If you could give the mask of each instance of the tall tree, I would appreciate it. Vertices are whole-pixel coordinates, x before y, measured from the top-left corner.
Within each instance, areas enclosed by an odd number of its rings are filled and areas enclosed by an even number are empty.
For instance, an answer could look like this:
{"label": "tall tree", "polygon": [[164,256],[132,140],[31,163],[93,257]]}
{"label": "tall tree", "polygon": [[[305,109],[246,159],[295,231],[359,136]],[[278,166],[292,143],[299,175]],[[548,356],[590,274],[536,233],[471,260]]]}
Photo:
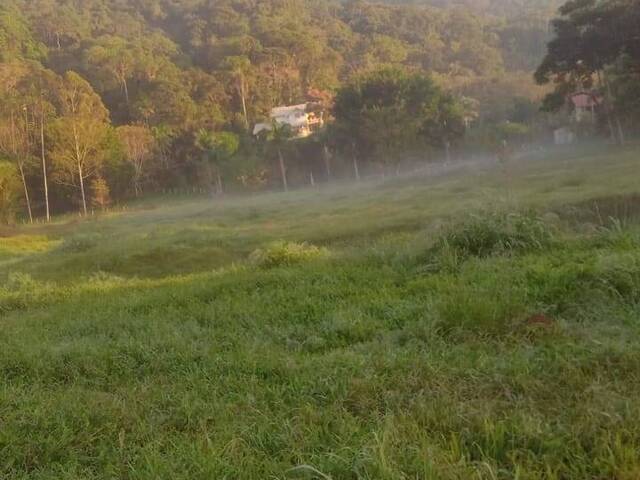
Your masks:
{"label": "tall tree", "polygon": [[403,152],[427,146],[433,146],[447,149],[450,144],[462,136],[464,132],[464,119],[463,110],[454,98],[442,92],[428,77],[414,73],[407,73],[397,68],[385,68],[360,76],[338,91],[334,109],[336,121],[336,131],[342,133],[341,137],[348,140],[347,149],[354,150],[383,162],[397,165]]}
{"label": "tall tree", "polygon": [[[582,88],[591,88],[596,81],[605,99],[605,112],[609,117],[613,105],[610,82],[606,71],[623,57],[627,57],[636,69],[640,69],[640,37],[637,32],[640,21],[640,3],[636,0],[573,0],[566,3],[560,10],[561,17],[553,21],[555,38],[549,42],[547,54],[535,73],[536,81],[541,84],[554,83],[555,91],[547,96],[545,105],[548,110],[556,110],[564,105],[567,94]],[[621,143],[625,140],[619,124],[617,136],[611,126],[611,135]]]}
{"label": "tall tree", "polygon": [[141,125],[125,125],[117,128],[117,134],[122,145],[126,161],[133,167],[133,174],[132,181],[134,188],[135,195],[139,197],[142,193],[142,186],[144,179],[147,174],[147,164],[152,157],[156,147],[156,141],[152,131],[148,127]]}
{"label": "tall tree", "polygon": [[86,180],[96,175],[99,171],[106,153],[109,130],[109,118],[108,113],[100,98],[86,81],[74,72],[67,72],[58,93],[61,106],[61,117],[54,122],[51,129],[53,140],[52,156],[57,172],[56,178],[59,182],[80,189],[82,210],[85,216],[88,212],[85,184]]}
{"label": "tall tree", "polygon": [[31,140],[32,128],[29,106],[20,89],[21,83],[29,74],[29,69],[27,64],[19,61],[15,61],[10,63],[0,64],[0,77],[3,81],[2,98],[2,119],[0,119],[0,152],[15,164],[20,174],[29,221],[33,222],[33,217],[31,201],[27,179],[27,170],[32,164]]}
{"label": "tall tree", "polygon": [[39,157],[41,165],[43,191],[45,203],[45,220],[50,221],[50,211],[46,139],[45,132],[47,122],[56,115],[55,102],[55,92],[59,86],[60,79],[55,73],[32,62],[29,65],[28,74],[23,77],[18,87],[26,108],[32,112],[32,152],[33,157]]}
{"label": "tall tree", "polygon": [[239,138],[235,133],[226,131],[218,132],[209,132],[205,130],[198,131],[196,142],[197,146],[203,151],[205,160],[210,168],[215,169],[216,183],[216,190],[219,195],[223,193],[222,171],[236,153],[240,145]]}
{"label": "tall tree", "polygon": [[232,84],[236,94],[239,99],[242,111],[242,116],[245,128],[249,130],[249,125],[248,108],[247,104],[250,85],[250,81],[252,77],[252,66],[250,60],[244,56],[233,56],[226,59],[224,63],[224,67]]}

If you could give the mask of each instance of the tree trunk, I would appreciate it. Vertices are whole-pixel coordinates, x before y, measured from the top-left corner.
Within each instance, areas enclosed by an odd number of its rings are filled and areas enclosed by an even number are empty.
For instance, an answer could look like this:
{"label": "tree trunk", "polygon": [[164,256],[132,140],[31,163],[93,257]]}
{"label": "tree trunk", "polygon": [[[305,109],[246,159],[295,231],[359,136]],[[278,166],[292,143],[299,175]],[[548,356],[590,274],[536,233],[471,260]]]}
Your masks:
{"label": "tree trunk", "polygon": [[25,198],[28,212],[29,218],[30,223],[33,223],[33,219],[32,212],[26,179],[24,171],[22,162],[20,162],[19,165],[19,169],[24,189]]}
{"label": "tree trunk", "polygon": [[444,145],[445,145],[446,155],[446,163],[449,164],[451,160],[450,149],[450,142],[447,140],[445,140]]}
{"label": "tree trunk", "polygon": [[215,198],[217,191],[216,179],[214,173],[212,164],[209,161],[208,166],[208,174],[210,183],[209,188],[209,192],[212,198]]}
{"label": "tree trunk", "polygon": [[85,191],[83,174],[82,167],[80,163],[78,163],[78,167],[79,179],[81,194],[83,210],[84,215],[86,216],[88,212]]}
{"label": "tree trunk", "polygon": [[310,173],[310,185],[313,187],[315,187],[315,181],[314,176],[312,170]]}
{"label": "tree trunk", "polygon": [[129,92],[128,87],[128,83],[125,75],[123,71],[122,76],[122,86],[125,98],[125,101],[128,108],[130,104]]}
{"label": "tree trunk", "polygon": [[355,153],[355,146],[356,145],[352,144],[352,160],[354,172],[355,179],[358,183],[360,180],[360,176],[358,163],[356,154]]}
{"label": "tree trunk", "polygon": [[134,184],[135,196],[137,197],[141,196],[142,192],[143,174],[143,165],[142,161],[137,161],[133,163],[135,172],[134,177]]}
{"label": "tree trunk", "polygon": [[84,215],[87,216],[87,207],[84,183],[82,164],[83,157],[81,155],[79,142],[77,126],[74,119],[72,121],[73,133],[74,137],[75,155],[75,159],[77,163],[82,201]]}
{"label": "tree trunk", "polygon": [[[30,223],[33,223],[33,218],[30,200],[27,184],[22,161],[19,161],[19,168],[24,188],[25,196],[28,212]],[[30,147],[29,142],[29,134],[28,111],[26,106],[24,107],[25,115],[25,149],[24,153],[26,158],[28,156]]]}
{"label": "tree trunk", "polygon": [[328,148],[325,144],[323,147],[323,153],[326,171],[327,178],[327,182],[331,180],[331,173],[330,156]]}
{"label": "tree trunk", "polygon": [[287,180],[286,169],[283,156],[281,151],[282,150],[278,148],[278,152],[280,171],[282,180],[283,188],[285,192],[288,192],[288,184]]}
{"label": "tree trunk", "polygon": [[[613,110],[613,115],[615,119],[617,128],[618,136],[618,141],[620,145],[625,145],[625,138],[621,122],[618,115]],[[604,80],[607,91],[607,96],[609,105],[611,106],[613,96],[612,95],[610,84],[607,77],[605,75]]]}
{"label": "tree trunk", "polygon": [[223,187],[222,179],[219,169],[217,172],[217,191],[218,195],[222,195],[224,194]]}
{"label": "tree trunk", "polygon": [[41,119],[40,126],[41,154],[43,174],[43,180],[45,201],[46,213],[46,221],[49,222],[50,220],[50,213],[49,200],[48,187],[47,172],[46,163],[45,148],[44,125],[44,121],[45,117],[44,112],[44,107],[41,102]]}
{"label": "tree trunk", "polygon": [[616,113],[615,117],[618,131],[619,141],[621,145],[625,145],[626,141],[624,131],[618,115]]}
{"label": "tree trunk", "polygon": [[[605,114],[610,132],[611,140],[616,143],[617,143],[616,135],[614,129],[612,120],[608,95],[605,94],[604,106]],[[597,74],[598,82],[601,88],[604,86],[600,70],[596,70]]]}
{"label": "tree trunk", "polygon": [[239,87],[240,93],[242,106],[244,119],[245,123],[245,127],[248,132],[249,128],[249,125],[247,109],[246,102],[246,94],[245,90],[244,81],[240,79],[240,89]]}

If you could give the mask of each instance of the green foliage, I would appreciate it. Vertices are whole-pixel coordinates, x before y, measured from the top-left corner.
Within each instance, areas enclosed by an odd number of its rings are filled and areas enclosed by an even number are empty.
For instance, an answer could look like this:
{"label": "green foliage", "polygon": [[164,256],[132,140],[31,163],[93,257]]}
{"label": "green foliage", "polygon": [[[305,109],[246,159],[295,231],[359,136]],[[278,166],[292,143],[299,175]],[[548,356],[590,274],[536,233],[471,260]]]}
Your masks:
{"label": "green foliage", "polygon": [[89,83],[76,73],[70,71],[65,74],[59,95],[62,103],[62,115],[51,124],[50,135],[54,142],[54,146],[51,153],[52,158],[57,169],[54,179],[61,183],[72,186],[78,189],[80,194],[80,203],[85,214],[87,213],[87,200],[88,192],[84,184],[87,179],[92,179],[97,176],[109,154],[111,128],[108,122],[108,113],[101,100]]}
{"label": "green foliage", "polygon": [[15,59],[42,60],[46,57],[46,47],[36,39],[25,16],[16,8],[9,3],[8,5],[0,5],[0,62],[8,62]]}
{"label": "green foliage", "polygon": [[111,202],[110,191],[109,187],[105,179],[101,177],[97,177],[92,180],[90,188],[91,194],[91,202],[93,206],[101,209],[105,209]]}
{"label": "green foliage", "polygon": [[208,160],[219,166],[233,157],[239,149],[240,143],[239,136],[231,132],[226,131],[218,132],[209,132],[201,130],[197,133],[196,144],[205,154]]}
{"label": "green foliage", "polygon": [[[640,64],[640,42],[637,36],[637,26],[640,21],[640,5],[637,1],[621,0],[612,0],[604,1],[587,0],[583,1],[569,1],[560,10],[560,17],[554,21],[555,38],[549,43],[547,54],[535,73],[536,81],[541,84],[553,83],[556,89],[546,97],[545,107],[549,110],[556,110],[564,106],[566,95],[586,88],[598,87],[606,97],[605,113],[609,117],[608,122],[612,122],[610,109],[617,106],[616,112],[629,118],[629,111],[625,106],[630,106],[634,110],[633,103],[637,95],[634,94],[640,84],[640,76],[637,69]],[[610,98],[611,86],[608,70],[617,70],[621,74],[616,99]],[[623,135],[619,132],[617,141],[624,143]]]}
{"label": "green foliage", "polygon": [[[83,204],[79,179],[70,172],[70,151],[68,99],[69,71],[88,84],[71,88],[84,91],[89,87],[102,106],[95,105],[93,119],[114,128],[143,125],[154,133],[156,145],[141,171],[139,161],[132,161],[126,147],[98,148],[81,145],[90,151],[88,183],[99,174],[109,183],[114,201],[180,189],[200,190],[203,185],[199,132],[232,132],[240,137],[238,152],[214,163],[209,153],[210,176],[221,172],[230,189],[245,187],[253,190],[272,187],[289,172],[291,185],[309,184],[312,172],[315,180],[323,179],[325,146],[332,159],[336,179],[352,168],[351,138],[358,132],[362,178],[372,172],[380,161],[391,163],[426,152],[448,149],[475,120],[496,124],[510,119],[502,108],[514,94],[501,88],[506,82],[519,85],[518,95],[536,100],[529,71],[519,72],[537,62],[545,31],[549,4],[518,5],[518,19],[513,17],[514,4],[505,5],[505,11],[496,16],[483,13],[473,2],[465,2],[462,8],[440,2],[337,2],[333,0],[256,1],[152,0],[119,1],[5,0],[0,8],[0,125],[10,125],[12,114],[22,120],[23,106],[27,106],[28,124],[18,157],[41,160],[40,123],[45,122],[45,159],[52,182],[47,186],[54,210],[69,211]],[[416,95],[422,87],[428,99],[419,115],[432,120],[415,126],[416,110],[411,108],[413,97],[398,105],[370,108],[362,116],[361,132],[327,129],[337,135],[327,141],[285,152],[284,143],[270,154],[249,135],[256,123],[268,118],[271,108],[319,99],[329,124],[332,120],[329,109],[333,95],[362,76],[387,68],[398,69],[433,78],[433,86],[406,85]],[[28,192],[32,192],[35,217],[43,214],[41,195],[45,181],[36,161],[25,163]],[[456,100],[463,94],[477,102],[472,113]],[[282,162],[273,162],[277,149],[286,157]],[[632,88],[621,81],[616,91]],[[103,138],[95,127],[90,137]],[[440,96],[431,92],[440,86]]]}
{"label": "green foliage", "polygon": [[400,161],[399,154],[419,145],[429,144],[441,146],[447,141],[454,141],[464,133],[462,109],[450,95],[444,93],[428,78],[420,74],[410,74],[396,68],[384,68],[359,77],[339,91],[335,101],[334,112],[337,124],[337,130],[347,137],[346,142],[350,141],[355,143],[361,153],[369,153],[383,161]]}

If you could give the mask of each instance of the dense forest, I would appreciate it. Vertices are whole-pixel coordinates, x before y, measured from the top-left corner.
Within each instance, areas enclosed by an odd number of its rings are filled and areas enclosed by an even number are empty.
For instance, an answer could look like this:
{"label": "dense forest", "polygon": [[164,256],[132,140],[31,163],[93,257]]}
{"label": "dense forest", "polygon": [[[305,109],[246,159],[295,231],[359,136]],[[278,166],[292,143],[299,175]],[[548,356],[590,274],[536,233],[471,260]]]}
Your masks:
{"label": "dense forest", "polygon": [[[399,146],[409,146],[431,160],[463,144],[491,146],[504,133],[524,136],[550,120],[540,112],[538,102],[549,88],[536,86],[532,74],[545,55],[547,42],[553,37],[549,22],[556,12],[557,1],[524,2],[511,0],[411,1],[380,2],[319,0],[5,0],[0,7],[0,151],[5,161],[0,163],[1,209],[4,219],[39,217],[75,209],[85,212],[129,197],[174,189],[215,190],[219,193],[228,188],[260,189],[290,183],[299,184],[330,179],[329,160],[334,175],[351,175],[351,161],[358,156],[364,169],[402,159]],[[275,128],[261,139],[251,135],[253,125],[266,119],[271,108],[305,102],[312,92],[332,112],[335,97],[336,121],[304,142],[287,142],[287,134]],[[402,108],[414,95],[424,100],[417,109]],[[402,135],[378,135],[402,124]],[[375,96],[385,88],[389,94],[384,100]],[[412,132],[421,142],[411,142],[406,132]]]}

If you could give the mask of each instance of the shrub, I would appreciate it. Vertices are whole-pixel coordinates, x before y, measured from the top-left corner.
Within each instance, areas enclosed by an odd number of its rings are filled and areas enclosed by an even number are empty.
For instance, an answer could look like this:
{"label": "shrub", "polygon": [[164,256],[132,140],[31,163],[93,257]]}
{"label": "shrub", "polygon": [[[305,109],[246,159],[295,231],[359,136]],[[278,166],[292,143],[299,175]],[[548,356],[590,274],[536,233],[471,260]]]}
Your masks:
{"label": "shrub", "polygon": [[269,245],[265,248],[256,250],[250,255],[250,261],[254,264],[264,268],[268,268],[291,265],[327,256],[328,252],[326,249],[304,243],[300,243],[279,241]]}

